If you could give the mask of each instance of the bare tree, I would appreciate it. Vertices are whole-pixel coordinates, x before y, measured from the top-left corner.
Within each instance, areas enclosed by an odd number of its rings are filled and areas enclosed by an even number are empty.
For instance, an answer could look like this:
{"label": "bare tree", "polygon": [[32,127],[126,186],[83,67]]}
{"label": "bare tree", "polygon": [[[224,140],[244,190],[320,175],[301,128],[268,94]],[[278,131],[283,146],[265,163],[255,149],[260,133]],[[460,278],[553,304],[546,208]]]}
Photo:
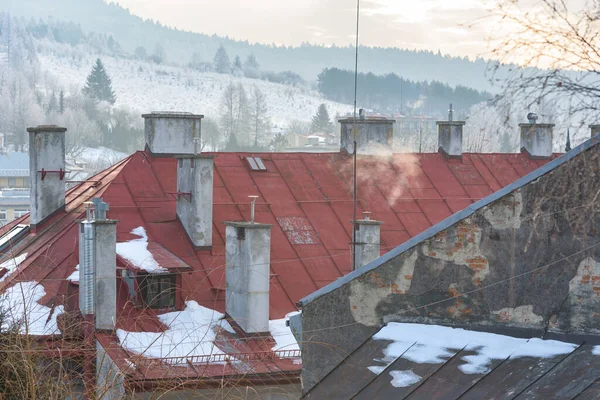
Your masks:
{"label": "bare tree", "polygon": [[[492,67],[492,80],[502,88],[502,96],[525,100],[529,106],[535,104],[541,108],[544,99],[546,109],[550,103],[557,104],[572,116],[578,114],[582,119],[590,113],[596,112],[600,107],[600,41],[598,25],[600,21],[600,0],[586,0],[578,6],[573,1],[568,4],[566,0],[541,0],[533,4],[525,0],[501,0],[492,12],[492,18],[502,20],[502,25],[510,28],[510,34],[499,33],[497,37],[492,37],[492,56],[501,62]],[[521,68],[521,65],[541,68]],[[509,64],[508,71],[502,65]]]}

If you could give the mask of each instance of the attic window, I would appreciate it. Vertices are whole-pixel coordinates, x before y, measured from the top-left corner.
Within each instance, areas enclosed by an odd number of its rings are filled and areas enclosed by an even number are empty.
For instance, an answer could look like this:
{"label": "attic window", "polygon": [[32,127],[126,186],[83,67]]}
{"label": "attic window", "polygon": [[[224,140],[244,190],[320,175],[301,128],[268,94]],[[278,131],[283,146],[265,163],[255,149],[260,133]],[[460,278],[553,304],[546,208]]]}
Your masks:
{"label": "attic window", "polygon": [[247,157],[248,162],[250,167],[252,171],[267,171],[266,167],[260,157]]}
{"label": "attic window", "polygon": [[19,224],[14,227],[2,236],[0,238],[0,253],[4,252],[8,249],[13,248],[21,238],[25,236],[29,231],[29,225]]}
{"label": "attic window", "polygon": [[151,274],[138,277],[139,290],[144,304],[149,307],[155,309],[175,309],[176,303],[176,274],[149,275]]}

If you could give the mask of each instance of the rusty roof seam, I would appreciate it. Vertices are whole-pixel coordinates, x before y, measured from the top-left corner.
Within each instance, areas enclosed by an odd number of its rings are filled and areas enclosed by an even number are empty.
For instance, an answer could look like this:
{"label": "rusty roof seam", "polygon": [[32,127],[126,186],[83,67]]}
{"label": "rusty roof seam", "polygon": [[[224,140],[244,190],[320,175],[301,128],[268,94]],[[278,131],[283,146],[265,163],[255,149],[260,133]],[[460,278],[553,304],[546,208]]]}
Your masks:
{"label": "rusty roof seam", "polygon": [[569,161],[593,147],[600,144],[600,133],[583,143],[569,152],[553,159],[543,166],[524,176],[464,209],[431,227],[363,267],[348,274],[305,297],[298,302],[299,307],[305,306],[325,295],[368,273],[422,242],[434,236],[438,233],[450,227],[459,221],[463,220],[482,208],[498,200],[508,194],[516,190],[521,188]]}

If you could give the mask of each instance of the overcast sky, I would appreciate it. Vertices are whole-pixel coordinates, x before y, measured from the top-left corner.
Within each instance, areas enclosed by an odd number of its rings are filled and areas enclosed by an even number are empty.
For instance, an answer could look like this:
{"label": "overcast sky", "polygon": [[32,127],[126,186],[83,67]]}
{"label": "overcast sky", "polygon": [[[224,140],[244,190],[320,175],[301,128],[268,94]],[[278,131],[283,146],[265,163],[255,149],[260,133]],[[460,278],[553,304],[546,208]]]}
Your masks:
{"label": "overcast sky", "polygon": [[[298,45],[303,42],[322,44],[348,44],[352,42],[355,28],[356,0],[117,0],[120,4],[141,17],[155,19],[166,25],[201,33],[221,35],[252,42]],[[473,20],[486,14],[483,0],[361,0],[361,43],[366,45],[418,49],[440,50],[444,53],[473,56],[486,55],[485,39],[487,35],[481,23],[477,28],[467,27]]]}

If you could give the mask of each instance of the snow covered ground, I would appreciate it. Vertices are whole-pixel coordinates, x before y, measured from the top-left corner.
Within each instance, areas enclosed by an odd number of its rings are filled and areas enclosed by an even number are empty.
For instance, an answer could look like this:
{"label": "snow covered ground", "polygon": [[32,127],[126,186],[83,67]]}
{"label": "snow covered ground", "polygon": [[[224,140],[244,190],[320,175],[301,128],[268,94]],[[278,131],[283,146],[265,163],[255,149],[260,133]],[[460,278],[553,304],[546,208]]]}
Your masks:
{"label": "snow covered ground", "polygon": [[[320,103],[325,103],[332,118],[337,113],[344,114],[351,111],[351,106],[325,100],[317,92],[304,88],[299,88],[265,81],[220,74],[200,72],[189,68],[165,65],[158,65],[142,61],[102,56],[103,63],[112,80],[117,99],[116,106],[124,106],[138,112],[161,111],[183,111],[202,114],[208,117],[219,118],[222,94],[229,82],[241,83],[249,96],[254,84],[266,95],[268,106],[268,113],[274,124],[283,125],[292,120],[309,121],[316,112]],[[78,83],[79,88],[83,87],[97,56],[92,54],[86,54],[81,59],[65,56],[61,58],[59,51],[42,51],[38,55],[43,70],[55,76],[60,86],[69,89]]]}

